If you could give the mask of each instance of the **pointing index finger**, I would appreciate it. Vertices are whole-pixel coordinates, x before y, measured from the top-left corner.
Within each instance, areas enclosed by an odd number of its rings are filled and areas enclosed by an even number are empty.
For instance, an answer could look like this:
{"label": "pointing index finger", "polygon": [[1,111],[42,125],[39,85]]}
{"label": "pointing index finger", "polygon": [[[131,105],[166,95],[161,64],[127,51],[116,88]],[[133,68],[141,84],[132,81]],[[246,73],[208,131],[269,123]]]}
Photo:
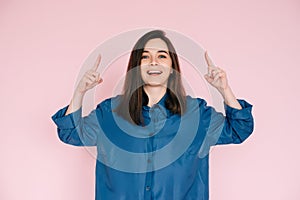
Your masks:
{"label": "pointing index finger", "polygon": [[214,66],[214,64],[210,57],[208,55],[207,51],[205,51],[205,58],[208,66]]}
{"label": "pointing index finger", "polygon": [[100,64],[101,60],[101,54],[99,54],[95,63],[92,69],[93,71],[97,71],[98,68]]}

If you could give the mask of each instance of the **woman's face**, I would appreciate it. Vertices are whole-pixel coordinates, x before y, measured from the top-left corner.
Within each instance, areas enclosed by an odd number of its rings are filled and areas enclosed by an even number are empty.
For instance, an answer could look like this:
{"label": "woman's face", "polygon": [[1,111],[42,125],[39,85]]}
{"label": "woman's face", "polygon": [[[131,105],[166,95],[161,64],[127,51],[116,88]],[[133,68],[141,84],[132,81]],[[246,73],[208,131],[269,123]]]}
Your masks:
{"label": "woman's face", "polygon": [[163,40],[159,38],[155,38],[148,41],[145,46],[144,49],[141,60],[141,75],[143,80],[146,85],[151,86],[167,86],[169,76],[172,71],[172,60],[169,54],[169,51],[167,45]]}

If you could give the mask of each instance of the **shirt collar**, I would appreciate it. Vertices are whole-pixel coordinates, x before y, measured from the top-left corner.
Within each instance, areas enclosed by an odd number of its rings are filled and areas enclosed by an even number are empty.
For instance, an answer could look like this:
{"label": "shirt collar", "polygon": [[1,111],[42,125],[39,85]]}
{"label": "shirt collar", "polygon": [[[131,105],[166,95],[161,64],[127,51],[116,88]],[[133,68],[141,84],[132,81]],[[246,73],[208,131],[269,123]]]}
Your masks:
{"label": "shirt collar", "polygon": [[165,115],[167,117],[171,116],[171,111],[168,110],[165,105],[166,100],[169,95],[167,91],[162,98],[155,104],[154,104],[152,108],[148,106],[147,107],[148,101],[148,97],[146,93],[144,91],[143,93],[143,110],[149,111],[151,109],[157,107],[159,107],[159,109],[163,115]]}
{"label": "shirt collar", "polygon": [[[149,99],[147,95],[144,91],[143,89],[142,103],[144,109],[145,108],[149,108],[151,107],[147,106]],[[166,106],[165,107],[165,102],[168,96],[168,92],[166,91],[162,98],[156,103],[156,104],[165,108]]]}

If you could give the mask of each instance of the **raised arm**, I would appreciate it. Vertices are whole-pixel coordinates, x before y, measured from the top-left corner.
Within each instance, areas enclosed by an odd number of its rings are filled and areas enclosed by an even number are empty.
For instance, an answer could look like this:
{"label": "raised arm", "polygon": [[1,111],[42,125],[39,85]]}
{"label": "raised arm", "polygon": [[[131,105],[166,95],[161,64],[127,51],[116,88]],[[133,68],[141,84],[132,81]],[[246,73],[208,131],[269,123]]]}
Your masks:
{"label": "raised arm", "polygon": [[80,109],[78,108],[81,108],[84,96],[86,92],[102,82],[103,80],[100,76],[100,75],[97,71],[99,65],[101,61],[101,55],[99,55],[94,65],[91,69],[86,72],[78,84],[74,92],[73,97],[71,101],[65,114],[66,115],[67,115],[76,111]]}
{"label": "raised arm", "polygon": [[205,79],[214,87],[218,90],[223,97],[225,104],[226,104],[231,107],[237,109],[242,109],[241,105],[240,104],[237,100],[230,87],[228,83],[227,77],[225,72],[224,70],[220,68],[215,66],[213,62],[208,55],[207,51],[206,53],[205,51],[205,57],[208,67],[208,74],[205,74]]}
{"label": "raised arm", "polygon": [[229,86],[225,71],[220,68],[215,66],[212,61],[208,55],[205,51],[205,57],[208,67],[208,73],[204,76],[207,81],[220,92],[222,96],[223,96],[226,116],[219,112],[216,112],[214,108],[207,105],[205,101],[201,101],[200,107],[202,108],[202,116],[206,119],[210,119],[209,124],[207,130],[207,135],[200,151],[202,156],[206,155],[208,151],[210,146],[222,144],[239,144],[246,140],[250,135],[253,131],[254,126],[254,122],[252,114],[252,105],[246,101],[241,99],[237,99]]}
{"label": "raised arm", "polygon": [[102,110],[100,106],[97,106],[97,109],[93,110],[88,116],[82,118],[82,109],[81,109],[84,96],[87,91],[102,82],[100,75],[97,71],[101,58],[99,55],[93,67],[85,73],[75,89],[73,97],[69,105],[61,109],[52,116],[53,120],[57,126],[58,135],[61,141],[65,143],[77,146],[92,146],[96,145],[97,139],[97,135],[99,132],[99,116],[101,117]]}

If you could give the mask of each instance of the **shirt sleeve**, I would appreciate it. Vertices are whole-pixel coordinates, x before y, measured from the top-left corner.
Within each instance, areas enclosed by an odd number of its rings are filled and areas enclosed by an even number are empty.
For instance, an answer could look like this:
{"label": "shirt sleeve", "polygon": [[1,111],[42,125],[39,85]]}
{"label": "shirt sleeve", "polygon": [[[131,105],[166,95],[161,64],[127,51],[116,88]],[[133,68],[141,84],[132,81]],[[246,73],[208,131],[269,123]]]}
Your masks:
{"label": "shirt sleeve", "polygon": [[221,134],[216,144],[218,145],[221,144],[231,144],[229,143],[239,144],[243,142],[250,136],[253,131],[254,127],[254,121],[252,113],[252,105],[246,101],[244,100],[238,99],[238,101],[242,107],[242,109],[239,109],[233,108],[224,103],[225,113],[226,115],[225,120]]}
{"label": "shirt sleeve", "polygon": [[204,145],[211,146],[215,145],[228,144],[239,144],[246,140],[250,136],[253,131],[254,127],[254,122],[252,114],[252,105],[246,101],[241,99],[237,99],[243,109],[233,108],[224,103],[225,113],[225,117],[221,112],[217,112],[213,107],[207,106],[205,100],[202,106],[203,108],[202,114],[204,113],[205,118],[209,118],[209,123],[206,124],[206,128],[207,132],[205,139]]}
{"label": "shirt sleeve", "polygon": [[239,144],[243,142],[250,136],[253,131],[254,127],[254,122],[252,114],[252,105],[245,100],[237,99],[243,109],[236,109],[229,106],[224,103],[225,113],[225,117],[222,112],[218,112],[212,107],[207,105],[206,100],[200,99],[200,124],[201,128],[198,130],[205,130],[204,137],[203,141],[199,150],[199,157],[205,157],[209,152],[210,147],[215,145],[232,144]]}
{"label": "shirt sleeve", "polygon": [[99,125],[99,121],[101,117],[102,110],[99,104],[96,109],[91,112],[88,116],[82,117],[82,108],[65,116],[68,106],[65,107],[56,112],[52,117],[52,119],[56,125],[59,138],[64,143],[76,146],[95,146],[97,143],[97,132],[98,134],[100,129]]}

